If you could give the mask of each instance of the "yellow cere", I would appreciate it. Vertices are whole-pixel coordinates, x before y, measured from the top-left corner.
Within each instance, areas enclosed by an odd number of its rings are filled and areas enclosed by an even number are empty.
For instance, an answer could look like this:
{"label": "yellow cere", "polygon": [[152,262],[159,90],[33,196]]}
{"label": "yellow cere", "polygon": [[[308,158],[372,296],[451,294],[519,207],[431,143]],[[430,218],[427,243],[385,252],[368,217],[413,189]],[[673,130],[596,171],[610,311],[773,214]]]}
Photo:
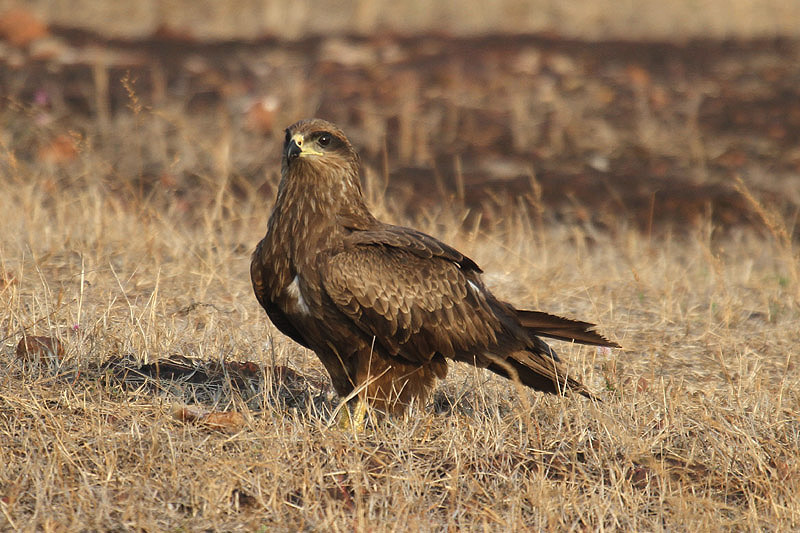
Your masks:
{"label": "yellow cere", "polygon": [[301,133],[297,133],[293,135],[292,139],[301,149],[300,157],[311,155],[323,155],[322,152],[317,151],[312,148],[308,145],[304,146],[304,138]]}

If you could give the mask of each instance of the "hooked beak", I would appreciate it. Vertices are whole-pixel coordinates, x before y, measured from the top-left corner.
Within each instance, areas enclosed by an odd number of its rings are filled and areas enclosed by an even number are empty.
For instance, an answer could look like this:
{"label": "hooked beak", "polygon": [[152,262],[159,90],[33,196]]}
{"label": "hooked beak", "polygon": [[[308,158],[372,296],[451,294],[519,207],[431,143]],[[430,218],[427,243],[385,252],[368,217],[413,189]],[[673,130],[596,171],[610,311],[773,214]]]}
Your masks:
{"label": "hooked beak", "polygon": [[293,138],[289,143],[287,147],[286,154],[287,159],[290,161],[300,156],[302,152],[301,148]]}
{"label": "hooked beak", "polygon": [[303,157],[311,155],[316,155],[321,156],[323,153],[315,150],[305,142],[303,135],[300,133],[295,133],[292,137],[287,146],[286,151],[286,156],[288,161],[291,161],[299,157]]}

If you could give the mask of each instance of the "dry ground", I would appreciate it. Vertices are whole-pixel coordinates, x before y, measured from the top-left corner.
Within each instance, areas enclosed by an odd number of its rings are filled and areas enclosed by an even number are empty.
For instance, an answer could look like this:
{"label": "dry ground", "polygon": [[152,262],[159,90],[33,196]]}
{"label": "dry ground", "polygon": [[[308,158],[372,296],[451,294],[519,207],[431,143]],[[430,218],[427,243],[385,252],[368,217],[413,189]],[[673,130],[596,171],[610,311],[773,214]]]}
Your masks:
{"label": "dry ground", "polygon": [[[644,231],[607,215],[600,230],[591,217],[570,216],[554,221],[533,190],[524,203],[498,198],[490,216],[480,218],[455,194],[433,206],[385,192],[390,169],[405,156],[389,151],[385,172],[370,164],[365,181],[371,204],[382,218],[415,226],[455,245],[482,265],[488,285],[515,304],[594,321],[625,348],[612,352],[557,344],[569,367],[601,396],[602,404],[572,397],[546,397],[464,366],[454,366],[430,403],[406,418],[379,423],[358,436],[327,424],[336,402],[317,358],[285,339],[269,324],[252,295],[247,272],[250,251],[264,232],[275,182],[279,138],[260,139],[228,119],[225,111],[172,102],[143,106],[134,86],[118,110],[52,121],[22,97],[7,100],[0,150],[0,338],[0,528],[30,530],[344,530],[375,531],[543,529],[552,530],[786,530],[800,528],[800,379],[797,344],[800,327],[800,264],[792,219],[741,183],[742,196],[760,226],[737,225],[719,233],[711,211],[677,231]],[[216,374],[166,375],[140,365],[182,357],[217,366]],[[43,353],[22,358],[15,349],[23,334],[59,338],[65,351],[61,359]],[[243,419],[218,425],[186,421],[184,406],[243,414]],[[707,176],[708,155],[673,140],[669,156]],[[303,115],[327,93],[311,84],[297,101],[286,101],[280,115]],[[570,108],[563,137],[576,136],[584,112]],[[675,123],[653,121],[652,147]],[[370,125],[362,122],[360,144],[369,152]],[[301,88],[302,71],[286,83]],[[476,89],[464,88],[462,104]]]}

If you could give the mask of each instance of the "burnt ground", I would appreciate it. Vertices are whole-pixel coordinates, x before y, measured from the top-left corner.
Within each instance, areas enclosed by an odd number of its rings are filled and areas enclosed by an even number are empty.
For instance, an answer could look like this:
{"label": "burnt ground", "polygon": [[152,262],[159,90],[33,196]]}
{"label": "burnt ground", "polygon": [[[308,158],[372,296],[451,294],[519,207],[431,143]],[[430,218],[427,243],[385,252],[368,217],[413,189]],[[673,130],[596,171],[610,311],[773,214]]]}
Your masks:
{"label": "burnt ground", "polygon": [[[549,37],[494,37],[460,40],[435,35],[410,39],[388,36],[371,39],[312,39],[300,42],[197,43],[172,35],[145,42],[106,41],[91,35],[57,30],[40,46],[0,48],[0,86],[5,142],[18,162],[67,164],[97,129],[113,137],[116,122],[132,114],[176,108],[192,120],[220,121],[244,139],[232,145],[230,170],[234,188],[255,187],[267,200],[273,198],[281,130],[295,120],[313,114],[339,122],[359,149],[367,168],[381,179],[389,198],[411,210],[434,209],[443,202],[460,202],[487,220],[500,216],[509,198],[527,203],[547,217],[585,221],[613,229],[621,220],[649,232],[712,221],[720,229],[744,225],[762,226],[764,217],[742,193],[739,179],[768,212],[782,215],[793,228],[800,203],[800,43],[789,41],[737,42],[695,42],[685,45],[624,42],[584,43]],[[213,174],[214,164],[201,160],[177,166],[175,157],[144,156],[138,167],[119,166],[109,172],[134,182],[133,190],[169,186],[175,194],[191,201],[196,175]],[[19,122],[35,123],[33,134]]]}

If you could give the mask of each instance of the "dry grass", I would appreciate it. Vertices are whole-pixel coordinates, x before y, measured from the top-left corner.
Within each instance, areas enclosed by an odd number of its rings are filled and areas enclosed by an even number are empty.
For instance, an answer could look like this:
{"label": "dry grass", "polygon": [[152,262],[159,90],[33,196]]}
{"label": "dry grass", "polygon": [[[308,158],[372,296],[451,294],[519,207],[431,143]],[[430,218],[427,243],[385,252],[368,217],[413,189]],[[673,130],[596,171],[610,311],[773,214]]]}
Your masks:
{"label": "dry grass", "polygon": [[433,2],[374,0],[345,0],[337,2],[336,9],[321,9],[311,3],[277,3],[266,0],[242,0],[226,3],[209,0],[140,0],[134,3],[118,0],[0,0],[0,13],[10,8],[25,6],[50,25],[95,32],[106,37],[140,39],[160,34],[207,40],[228,40],[270,38],[295,39],[318,35],[344,34],[369,36],[384,32],[408,35],[442,32],[461,37],[488,34],[556,33],[569,38],[609,40],[625,39],[664,40],[796,37],[800,34],[800,8],[797,3],[777,0],[677,0],[667,3],[656,0],[621,2],[610,0],[573,0],[569,3],[550,0],[494,0],[491,5],[477,2],[467,5],[457,0],[440,0]]}
{"label": "dry grass", "polygon": [[[17,111],[0,145],[2,174],[0,260],[0,528],[28,530],[420,530],[466,529],[783,530],[800,528],[800,378],[797,367],[800,291],[798,254],[788,226],[759,204],[772,235],[733,230],[718,239],[709,225],[680,235],[649,238],[622,226],[606,234],[584,225],[547,225],[518,205],[505,205],[506,217],[476,228],[461,223],[465,213],[456,203],[406,221],[404,208],[382,197],[379,172],[369,171],[367,187],[380,217],[414,225],[455,245],[483,265],[489,286],[516,304],[591,320],[626,348],[612,353],[559,344],[566,361],[605,401],[595,404],[580,398],[544,397],[464,366],[453,367],[431,403],[405,419],[382,422],[357,436],[326,424],[336,403],[318,360],[276,332],[252,296],[248,274],[249,253],[264,231],[270,206],[255,186],[230,171],[230,151],[265,159],[276,170],[277,140],[261,145],[235,127],[219,127],[220,116],[195,117],[133,106],[106,125],[88,123],[75,160],[57,164],[16,157],[32,139],[51,133]],[[210,361],[254,361],[264,372],[243,386],[226,375],[207,385],[162,378],[137,386],[121,381],[101,363],[124,356],[146,364],[175,354]],[[140,188],[149,161],[200,168],[191,190],[181,197],[169,190],[167,175],[154,188]],[[181,421],[173,412],[186,403],[245,414],[245,424],[232,432]],[[64,359],[21,361],[14,350],[23,333],[59,337],[65,348]],[[300,373],[290,380],[271,369],[288,366]],[[264,178],[274,186],[278,173],[274,169]]]}

